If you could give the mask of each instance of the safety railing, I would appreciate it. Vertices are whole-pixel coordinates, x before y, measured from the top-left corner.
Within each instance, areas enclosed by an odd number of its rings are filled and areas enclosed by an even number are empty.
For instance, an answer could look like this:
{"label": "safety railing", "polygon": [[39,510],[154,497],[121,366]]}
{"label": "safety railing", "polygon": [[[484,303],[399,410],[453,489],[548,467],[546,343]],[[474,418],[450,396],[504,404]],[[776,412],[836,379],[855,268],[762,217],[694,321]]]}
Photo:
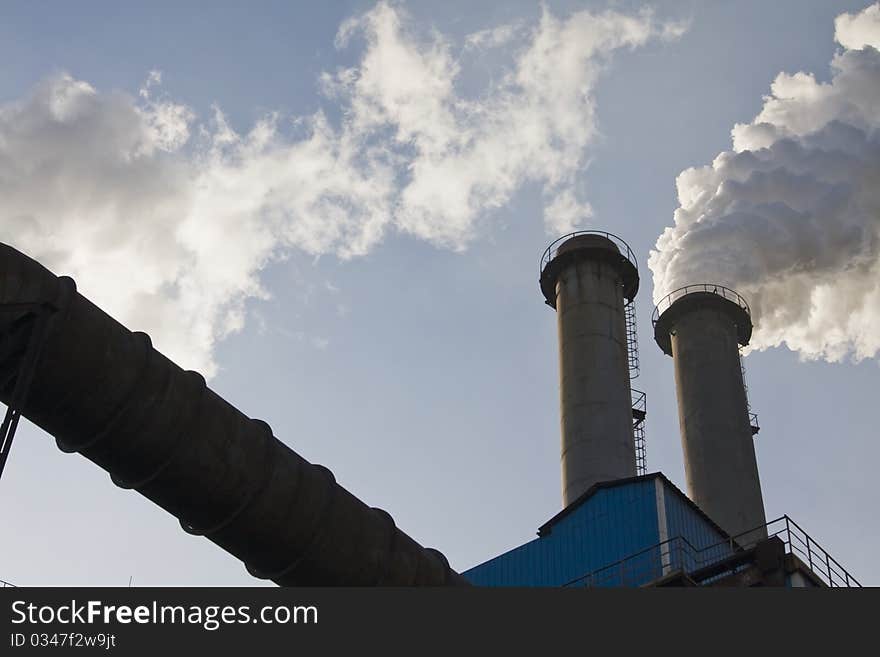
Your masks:
{"label": "safety railing", "polygon": [[11,583],[4,580],[0,579],[0,588],[15,588],[15,585]]}
{"label": "safety railing", "polygon": [[715,294],[735,303],[743,309],[750,315],[750,309],[747,303],[743,297],[733,290],[722,285],[706,283],[708,284],[697,284],[685,286],[677,289],[662,298],[655,308],[652,315],[652,325],[656,324],[661,314],[671,306],[674,302],[688,294],[699,292],[707,292]]}
{"label": "safety railing", "polygon": [[[778,537],[784,544],[786,553],[796,556],[820,580],[828,587],[860,587],[859,582],[837,561],[788,516],[784,515],[766,524],[707,547],[695,547],[684,537],[678,536],[644,549],[619,561],[603,567],[569,582],[563,586],[582,587],[634,587],[647,584],[675,571],[681,571],[698,577],[697,584],[706,585],[748,567],[748,563],[731,561],[730,565],[720,569],[709,568],[744,552],[766,538]],[[707,571],[711,573],[700,579],[698,571]]]}
{"label": "safety railing", "polygon": [[592,230],[581,230],[572,232],[562,236],[552,242],[543,253],[540,263],[539,272],[539,277],[544,270],[547,264],[556,257],[559,248],[563,243],[572,238],[583,235],[596,235],[604,237],[613,242],[618,248],[621,254],[625,257],[638,269],[637,259],[627,243],[619,237],[606,231]]}
{"label": "safety railing", "polygon": [[[829,587],[861,587],[860,583],[837,561],[813,539],[798,525],[786,515],[768,524],[768,536],[778,536],[786,545],[788,552],[798,557],[817,576]],[[775,523],[776,527],[772,534],[769,530]]]}
{"label": "safety railing", "polygon": [[592,588],[615,587],[636,587],[646,584],[674,571],[680,570],[691,572],[700,568],[709,563],[721,561],[734,553],[736,546],[729,542],[722,543],[705,548],[694,547],[685,537],[677,536],[644,549],[619,561],[615,562],[565,584],[566,587],[585,587]]}

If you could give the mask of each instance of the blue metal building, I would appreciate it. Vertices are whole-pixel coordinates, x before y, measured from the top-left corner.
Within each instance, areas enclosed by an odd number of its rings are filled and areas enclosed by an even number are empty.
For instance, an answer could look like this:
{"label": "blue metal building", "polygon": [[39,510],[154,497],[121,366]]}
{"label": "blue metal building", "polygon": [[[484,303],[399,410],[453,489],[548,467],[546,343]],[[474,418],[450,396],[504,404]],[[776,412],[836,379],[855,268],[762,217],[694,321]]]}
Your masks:
{"label": "blue metal building", "polygon": [[538,529],[538,538],[465,571],[463,575],[474,584],[488,586],[632,586],[653,581],[677,570],[691,571],[706,563],[719,560],[731,554],[735,546],[730,537],[660,472],[638,477],[598,483]]}

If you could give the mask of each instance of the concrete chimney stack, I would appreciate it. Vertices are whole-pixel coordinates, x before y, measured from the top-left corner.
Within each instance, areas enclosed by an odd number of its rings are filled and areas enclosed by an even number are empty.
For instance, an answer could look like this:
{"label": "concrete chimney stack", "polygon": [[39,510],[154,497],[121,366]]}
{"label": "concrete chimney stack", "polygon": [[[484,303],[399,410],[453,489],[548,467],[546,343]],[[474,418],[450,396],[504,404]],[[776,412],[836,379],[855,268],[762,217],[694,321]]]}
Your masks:
{"label": "concrete chimney stack", "polygon": [[655,308],[653,320],[656,342],[666,354],[673,356],[681,435],[689,496],[695,503],[732,536],[742,535],[743,544],[767,535],[764,529],[745,535],[766,522],[753,439],[757,427],[752,428],[739,348],[748,344],[752,330],[749,307],[739,294],[723,286],[706,284],[684,287],[670,294]]}
{"label": "concrete chimney stack", "polygon": [[571,234],[557,240],[546,250],[541,262],[540,286],[547,304],[556,309],[559,340],[561,411],[561,458],[563,505],[567,506],[596,483],[635,476],[636,470],[625,304],[633,299],[638,289],[639,279],[635,258],[624,241],[609,233],[588,231]]}

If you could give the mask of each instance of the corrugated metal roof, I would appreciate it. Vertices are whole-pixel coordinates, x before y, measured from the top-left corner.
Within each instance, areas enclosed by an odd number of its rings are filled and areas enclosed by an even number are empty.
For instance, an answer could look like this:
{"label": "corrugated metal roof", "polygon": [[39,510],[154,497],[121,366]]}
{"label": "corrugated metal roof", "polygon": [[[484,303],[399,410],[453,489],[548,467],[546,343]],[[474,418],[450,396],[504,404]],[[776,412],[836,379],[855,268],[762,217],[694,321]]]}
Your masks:
{"label": "corrugated metal roof", "polygon": [[715,530],[722,534],[724,538],[729,538],[728,534],[703,511],[682,491],[660,471],[634,477],[596,483],[570,504],[542,525],[537,532],[538,536],[548,535],[552,530],[553,526],[576,509],[600,489],[626,485],[633,482],[659,478],[687,504],[697,513],[701,515]]}
{"label": "corrugated metal roof", "polygon": [[[537,538],[465,571],[462,575],[474,584],[486,586],[562,586],[609,565],[658,546],[665,541],[680,535],[696,547],[723,541],[729,536],[660,472],[597,484],[541,526]],[[652,552],[647,557],[661,565],[662,558]],[[604,585],[621,585],[611,578]],[[671,565],[666,557],[666,567]]]}

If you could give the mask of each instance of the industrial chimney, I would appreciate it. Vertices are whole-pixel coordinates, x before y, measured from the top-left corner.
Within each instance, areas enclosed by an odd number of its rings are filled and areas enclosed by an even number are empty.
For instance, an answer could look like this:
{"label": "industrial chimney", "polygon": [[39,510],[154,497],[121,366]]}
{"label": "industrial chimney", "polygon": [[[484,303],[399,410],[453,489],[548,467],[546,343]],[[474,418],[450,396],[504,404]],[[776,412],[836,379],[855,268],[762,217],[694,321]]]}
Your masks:
{"label": "industrial chimney", "polygon": [[545,252],[541,262],[540,286],[547,304],[557,310],[559,345],[561,410],[561,458],[563,505],[568,506],[595,483],[636,476],[636,465],[630,385],[630,365],[625,307],[634,297],[639,287],[639,276],[632,251],[622,239],[605,232],[590,231],[573,233],[554,241]]}
{"label": "industrial chimney", "polygon": [[739,350],[739,346],[748,344],[752,330],[749,307],[739,294],[720,285],[705,284],[684,287],[665,297],[655,309],[653,319],[656,342],[666,354],[673,356],[681,435],[689,497],[731,536],[741,536],[741,542],[747,543],[765,536],[765,515],[753,441],[758,426],[751,421]]}

